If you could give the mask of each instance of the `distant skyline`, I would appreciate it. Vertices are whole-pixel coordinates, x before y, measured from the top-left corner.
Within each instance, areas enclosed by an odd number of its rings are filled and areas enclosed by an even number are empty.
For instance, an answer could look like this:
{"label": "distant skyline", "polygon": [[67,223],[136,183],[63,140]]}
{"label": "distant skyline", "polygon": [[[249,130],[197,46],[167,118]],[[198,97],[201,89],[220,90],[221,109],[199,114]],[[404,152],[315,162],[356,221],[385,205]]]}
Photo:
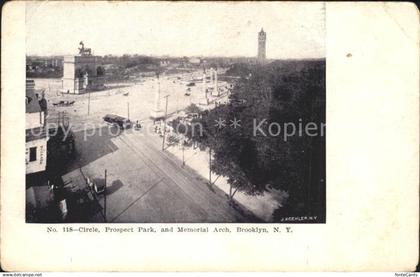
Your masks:
{"label": "distant skyline", "polygon": [[95,55],[115,55],[132,54],[155,56],[256,57],[258,32],[263,28],[267,35],[267,59],[278,59],[321,58],[325,57],[325,23],[324,4],[317,2],[313,3],[235,2],[113,2],[53,2],[27,2],[26,13],[26,43],[27,55],[37,55],[41,56],[78,54],[79,41],[84,41],[85,47],[92,48]]}

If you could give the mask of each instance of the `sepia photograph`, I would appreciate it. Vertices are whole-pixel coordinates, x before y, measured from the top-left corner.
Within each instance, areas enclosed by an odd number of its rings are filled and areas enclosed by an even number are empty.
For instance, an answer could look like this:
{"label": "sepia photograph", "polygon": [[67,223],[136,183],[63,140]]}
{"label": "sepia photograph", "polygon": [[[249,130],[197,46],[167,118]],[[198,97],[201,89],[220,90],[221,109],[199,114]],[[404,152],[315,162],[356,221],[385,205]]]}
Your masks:
{"label": "sepia photograph", "polygon": [[[163,5],[152,3],[105,3],[100,11],[87,3],[81,6],[51,2],[46,10],[41,3],[29,2],[26,11],[26,223],[35,223],[324,223],[326,219],[325,133],[325,8],[323,3],[265,6],[258,10],[251,9],[245,4],[226,3],[194,4],[187,10],[182,2]],[[200,12],[205,6],[206,16],[202,17]]]}
{"label": "sepia photograph", "polygon": [[418,268],[419,216],[419,17],[418,8],[412,3],[380,2],[162,1],[77,1],[9,1],[2,7],[1,85],[0,268],[18,275],[42,276],[43,272],[164,272],[304,272],[392,271],[395,276],[405,276]]}

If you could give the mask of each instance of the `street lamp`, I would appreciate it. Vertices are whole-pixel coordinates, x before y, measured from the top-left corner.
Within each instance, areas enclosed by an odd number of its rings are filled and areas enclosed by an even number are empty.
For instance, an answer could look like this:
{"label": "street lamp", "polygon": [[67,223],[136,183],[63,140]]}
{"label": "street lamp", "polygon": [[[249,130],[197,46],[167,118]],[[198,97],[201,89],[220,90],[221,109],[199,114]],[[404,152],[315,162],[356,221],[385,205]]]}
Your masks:
{"label": "street lamp", "polygon": [[162,147],[162,151],[164,151],[165,140],[166,134],[166,123],[167,113],[168,103],[168,99],[169,95],[164,96],[165,100],[166,98],[165,114],[163,124],[163,134]]}
{"label": "street lamp", "polygon": [[184,154],[185,146],[185,136],[183,136],[182,143],[182,167],[186,166],[185,165],[185,158]]}

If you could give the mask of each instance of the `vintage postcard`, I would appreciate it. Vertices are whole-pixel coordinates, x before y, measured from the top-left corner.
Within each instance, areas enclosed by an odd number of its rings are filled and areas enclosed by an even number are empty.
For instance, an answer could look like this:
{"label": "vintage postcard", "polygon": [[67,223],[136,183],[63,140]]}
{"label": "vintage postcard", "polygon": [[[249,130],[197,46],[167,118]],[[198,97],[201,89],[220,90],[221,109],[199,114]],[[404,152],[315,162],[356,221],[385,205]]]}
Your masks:
{"label": "vintage postcard", "polygon": [[[26,4],[26,84],[27,88],[26,129],[26,223],[244,223],[285,222],[325,223],[325,137],[325,9],[322,3],[312,4],[309,9],[293,5],[285,7],[289,12],[278,19],[288,22],[284,27],[267,15],[271,5],[263,5],[257,12],[242,4],[197,4],[173,3],[168,5],[140,3],[112,5],[104,4],[101,13],[112,9],[111,16],[99,24],[100,15],[81,17],[81,13],[96,14],[98,7],[87,5],[80,11],[80,5],[54,3],[43,6],[36,2]],[[224,20],[236,6],[248,20]],[[139,9],[145,17],[128,13],[133,7]],[[62,26],[61,30],[48,28],[50,21]],[[288,36],[290,47],[284,47],[281,39]],[[200,11],[205,6],[209,16],[202,17]],[[71,15],[63,18],[63,4]],[[46,44],[53,36],[58,43]]]}
{"label": "vintage postcard", "polygon": [[242,2],[23,1],[6,3],[2,11],[2,80],[1,265],[6,270],[29,271],[110,271],[194,271],[221,270],[225,271],[414,270],[418,260],[418,97],[419,55],[418,10],[413,4],[403,3]]}

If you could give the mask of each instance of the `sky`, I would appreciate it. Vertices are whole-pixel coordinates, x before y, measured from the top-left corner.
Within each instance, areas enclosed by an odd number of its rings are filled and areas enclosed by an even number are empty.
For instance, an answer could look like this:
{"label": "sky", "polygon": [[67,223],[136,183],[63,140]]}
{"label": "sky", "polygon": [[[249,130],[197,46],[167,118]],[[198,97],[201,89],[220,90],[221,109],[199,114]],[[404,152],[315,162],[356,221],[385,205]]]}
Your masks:
{"label": "sky", "polygon": [[262,27],[267,34],[267,58],[274,59],[318,58],[325,57],[325,16],[323,3],[317,2],[310,3],[286,2],[277,3],[271,2],[146,2],[113,2],[42,1],[38,2],[27,2],[26,11],[26,43],[27,55],[69,55],[78,53],[79,42],[83,40],[85,47],[92,48],[95,55],[111,55],[133,54],[157,56],[238,56],[253,57],[257,55],[257,36]]}

